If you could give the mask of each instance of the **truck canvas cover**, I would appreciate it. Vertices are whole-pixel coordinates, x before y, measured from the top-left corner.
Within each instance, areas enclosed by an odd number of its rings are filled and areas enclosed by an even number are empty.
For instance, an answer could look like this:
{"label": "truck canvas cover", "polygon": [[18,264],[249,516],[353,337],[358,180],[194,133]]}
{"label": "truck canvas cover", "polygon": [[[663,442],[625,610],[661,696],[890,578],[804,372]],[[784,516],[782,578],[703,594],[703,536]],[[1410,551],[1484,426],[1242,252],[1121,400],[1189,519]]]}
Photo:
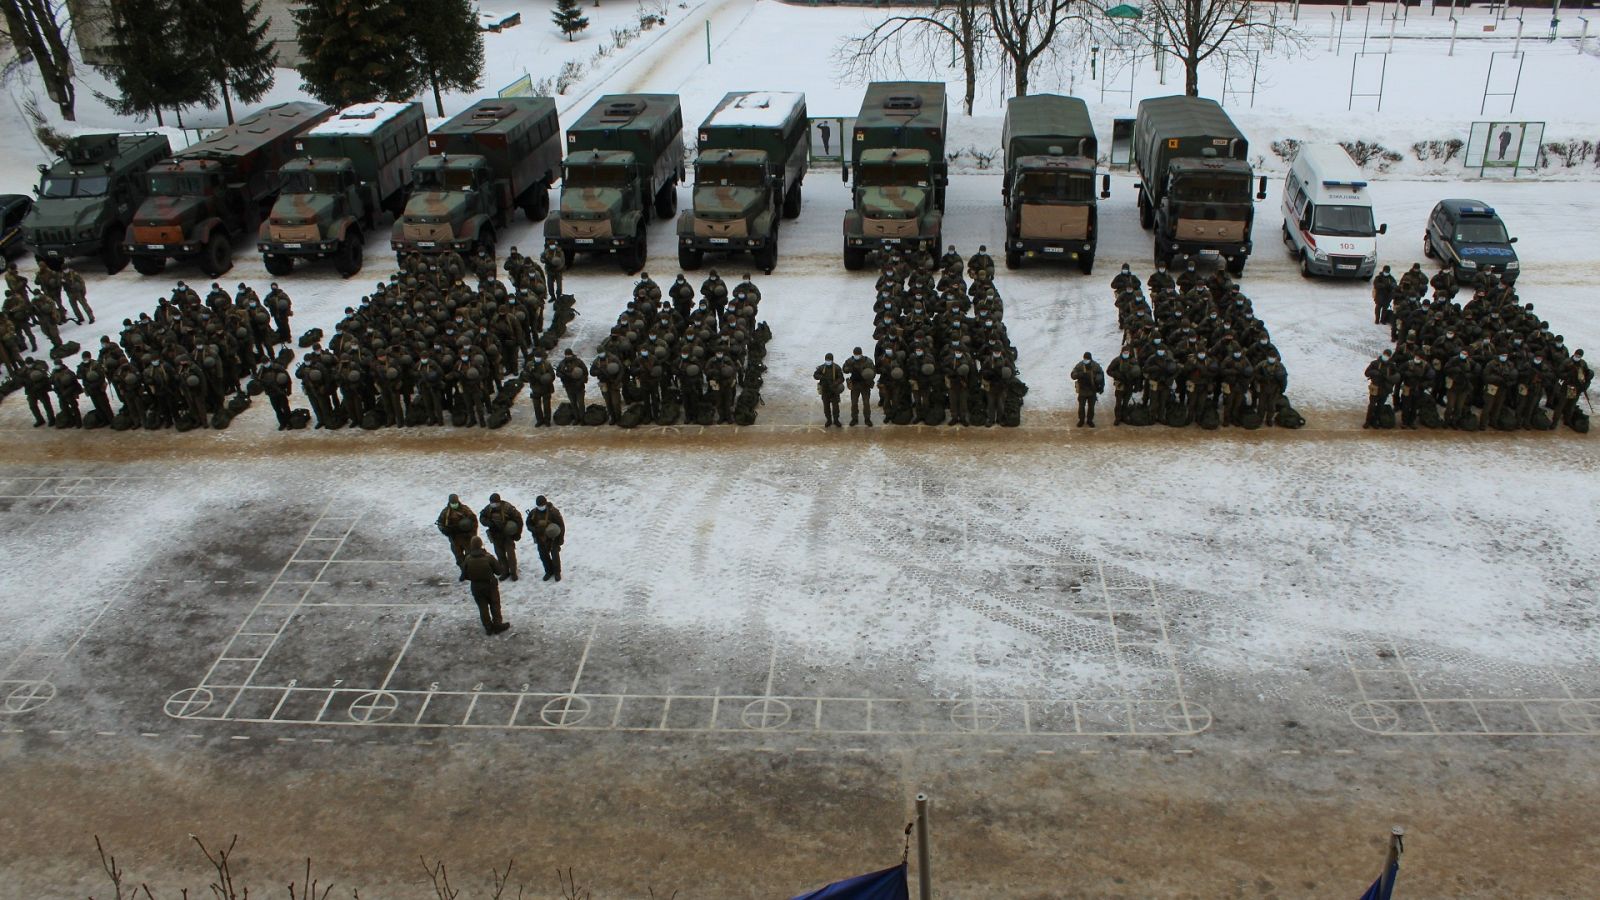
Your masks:
{"label": "truck canvas cover", "polygon": [[1041,94],[1012,98],[1007,103],[1002,139],[1008,165],[1020,156],[1049,155],[1052,147],[1060,147],[1062,155],[1084,157],[1094,161],[1098,154],[1097,142],[1086,104],[1081,99],[1057,95]]}

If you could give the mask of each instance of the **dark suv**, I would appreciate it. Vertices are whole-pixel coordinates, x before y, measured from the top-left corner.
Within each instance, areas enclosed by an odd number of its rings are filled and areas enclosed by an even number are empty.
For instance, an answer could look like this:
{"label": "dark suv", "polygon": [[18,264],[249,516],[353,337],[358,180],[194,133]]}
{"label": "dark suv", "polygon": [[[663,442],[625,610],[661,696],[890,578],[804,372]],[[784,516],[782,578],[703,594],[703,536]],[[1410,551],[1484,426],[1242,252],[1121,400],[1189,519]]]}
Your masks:
{"label": "dark suv", "polygon": [[0,256],[7,260],[23,251],[22,221],[33,207],[33,199],[24,195],[0,195]]}
{"label": "dark suv", "polygon": [[1465,284],[1475,282],[1482,272],[1493,272],[1505,283],[1513,283],[1518,276],[1520,267],[1516,252],[1512,247],[1518,238],[1508,236],[1505,226],[1492,207],[1479,201],[1464,199],[1447,199],[1438,203],[1429,217],[1424,238],[1424,254],[1430,258],[1438,259],[1442,265],[1452,267],[1458,280]]}

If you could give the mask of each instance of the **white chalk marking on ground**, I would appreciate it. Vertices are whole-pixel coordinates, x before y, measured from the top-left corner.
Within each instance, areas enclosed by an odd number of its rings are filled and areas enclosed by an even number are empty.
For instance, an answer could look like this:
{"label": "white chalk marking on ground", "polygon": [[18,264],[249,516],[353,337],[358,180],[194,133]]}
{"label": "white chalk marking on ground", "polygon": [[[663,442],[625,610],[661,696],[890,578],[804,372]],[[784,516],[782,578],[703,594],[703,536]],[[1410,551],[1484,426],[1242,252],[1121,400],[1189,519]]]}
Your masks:
{"label": "white chalk marking on ground", "polygon": [[141,736],[148,738],[155,738],[160,737],[160,733],[142,732]]}
{"label": "white chalk marking on ground", "polygon": [[418,616],[416,621],[407,638],[380,685],[378,690],[386,690],[400,663],[409,649],[427,613],[425,612]]}
{"label": "white chalk marking on ground", "polygon": [[99,736],[114,736],[118,733],[110,731],[98,731],[95,733]]}
{"label": "white chalk marking on ground", "polygon": [[62,735],[72,733],[68,730],[60,729],[52,729],[48,732],[51,734]]}

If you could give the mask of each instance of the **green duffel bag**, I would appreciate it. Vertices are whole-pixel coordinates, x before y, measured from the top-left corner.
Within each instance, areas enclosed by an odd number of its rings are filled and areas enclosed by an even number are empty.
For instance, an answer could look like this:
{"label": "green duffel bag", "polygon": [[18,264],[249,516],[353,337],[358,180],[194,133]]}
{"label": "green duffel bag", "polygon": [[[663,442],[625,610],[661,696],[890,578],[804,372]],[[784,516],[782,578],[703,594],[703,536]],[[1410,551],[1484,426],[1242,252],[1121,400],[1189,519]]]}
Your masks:
{"label": "green duffel bag", "polygon": [[1192,415],[1186,404],[1175,404],[1166,411],[1165,423],[1168,427],[1179,428],[1185,428],[1192,424]]}
{"label": "green duffel bag", "polygon": [[1152,424],[1152,417],[1149,408],[1135,403],[1127,409],[1121,420],[1122,424],[1137,427],[1144,427]]}
{"label": "green duffel bag", "polygon": [[638,427],[645,419],[645,410],[642,404],[634,404],[626,407],[619,417],[618,426],[625,429],[632,429]]}
{"label": "green duffel bag", "polygon": [[1567,420],[1568,426],[1574,431],[1581,434],[1587,434],[1589,430],[1589,416],[1578,409],[1575,406]]}
{"label": "green duffel bag", "polygon": [[570,402],[562,402],[557,406],[552,415],[552,420],[555,425],[560,426],[567,426],[575,424],[574,410]]}
{"label": "green duffel bag", "polygon": [[1376,413],[1377,427],[1381,429],[1394,429],[1396,426],[1396,414],[1392,405],[1388,404],[1381,404],[1378,408]]}
{"label": "green duffel bag", "polygon": [[580,424],[591,427],[605,425],[609,417],[603,404],[589,404],[584,411]]}

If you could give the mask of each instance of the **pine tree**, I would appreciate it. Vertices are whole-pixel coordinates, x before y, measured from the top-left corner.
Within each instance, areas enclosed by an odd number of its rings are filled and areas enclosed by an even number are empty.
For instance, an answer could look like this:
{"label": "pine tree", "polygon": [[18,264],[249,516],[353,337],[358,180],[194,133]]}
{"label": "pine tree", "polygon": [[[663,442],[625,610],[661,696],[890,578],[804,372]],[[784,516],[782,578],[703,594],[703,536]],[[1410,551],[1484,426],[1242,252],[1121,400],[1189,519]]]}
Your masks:
{"label": "pine tree", "polygon": [[576,34],[586,29],[589,23],[588,19],[582,15],[578,0],[557,0],[557,5],[552,14],[553,20],[570,41],[574,40]]}
{"label": "pine tree", "polygon": [[305,61],[297,67],[308,91],[320,101],[338,107],[375,100],[401,101],[415,94],[423,85],[424,75],[414,63],[405,4],[396,0],[304,0],[291,10],[297,26],[297,41]]}
{"label": "pine tree", "polygon": [[271,19],[260,20],[261,0],[246,4],[245,0],[177,0],[179,36],[192,65],[206,75],[218,89],[229,124],[234,121],[232,96],[247,104],[253,103],[266,94],[274,82],[277,53],[266,33]]}
{"label": "pine tree", "polygon": [[473,0],[411,0],[408,7],[413,25],[412,50],[415,60],[421,65],[432,88],[438,114],[443,117],[441,88],[463,91],[474,91],[481,86],[484,69],[484,47]]}
{"label": "pine tree", "polygon": [[173,0],[108,0],[106,21],[110,42],[102,49],[107,61],[94,66],[118,88],[116,97],[96,92],[97,96],[119,115],[141,116],[153,113],[162,125],[162,107],[180,108],[195,104],[214,105],[215,96],[209,77],[191,64],[183,47],[169,36],[178,33],[177,9]]}

